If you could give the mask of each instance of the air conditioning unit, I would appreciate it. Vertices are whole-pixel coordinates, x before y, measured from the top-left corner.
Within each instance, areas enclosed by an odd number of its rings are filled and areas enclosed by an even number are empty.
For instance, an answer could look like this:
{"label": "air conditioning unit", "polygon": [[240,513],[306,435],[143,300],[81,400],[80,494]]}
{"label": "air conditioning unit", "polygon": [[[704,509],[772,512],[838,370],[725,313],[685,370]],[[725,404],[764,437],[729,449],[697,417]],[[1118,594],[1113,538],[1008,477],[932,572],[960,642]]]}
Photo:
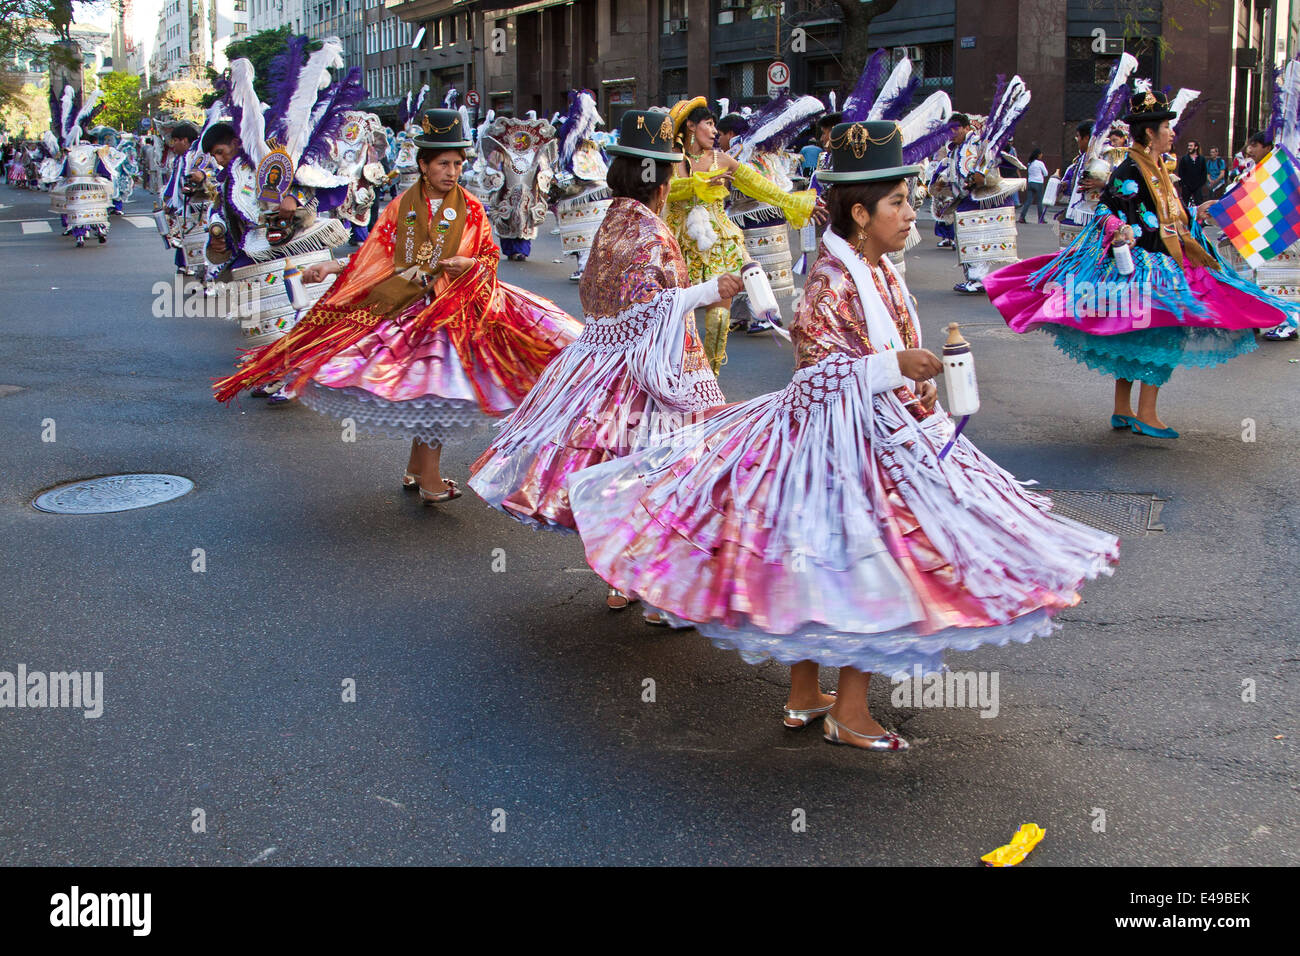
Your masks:
{"label": "air conditioning unit", "polygon": [[681,18],[674,21],[675,28],[676,32],[683,33],[688,31],[689,20],[686,18]]}
{"label": "air conditioning unit", "polygon": [[1108,56],[1121,56],[1124,52],[1124,42],[1123,38],[1105,38],[1103,41],[1103,47],[1102,54]]}
{"label": "air conditioning unit", "polygon": [[910,60],[914,62],[921,62],[923,59],[923,52],[921,46],[907,46],[907,55]]}
{"label": "air conditioning unit", "polygon": [[745,8],[748,0],[720,0],[720,10],[740,10]]}

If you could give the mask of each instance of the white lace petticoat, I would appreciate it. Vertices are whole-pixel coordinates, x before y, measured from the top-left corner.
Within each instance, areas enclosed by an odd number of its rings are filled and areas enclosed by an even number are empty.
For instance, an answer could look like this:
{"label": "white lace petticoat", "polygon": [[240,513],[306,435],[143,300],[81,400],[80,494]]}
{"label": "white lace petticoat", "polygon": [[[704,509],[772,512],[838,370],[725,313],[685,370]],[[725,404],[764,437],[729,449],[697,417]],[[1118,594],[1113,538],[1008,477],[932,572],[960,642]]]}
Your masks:
{"label": "white lace petticoat", "polygon": [[306,407],[341,421],[350,419],[358,431],[390,437],[414,439],[429,444],[442,444],[469,437],[478,428],[486,426],[496,420],[483,413],[476,401],[429,397],[395,402],[382,399],[356,387],[333,388],[310,381],[300,393],[299,398]]}

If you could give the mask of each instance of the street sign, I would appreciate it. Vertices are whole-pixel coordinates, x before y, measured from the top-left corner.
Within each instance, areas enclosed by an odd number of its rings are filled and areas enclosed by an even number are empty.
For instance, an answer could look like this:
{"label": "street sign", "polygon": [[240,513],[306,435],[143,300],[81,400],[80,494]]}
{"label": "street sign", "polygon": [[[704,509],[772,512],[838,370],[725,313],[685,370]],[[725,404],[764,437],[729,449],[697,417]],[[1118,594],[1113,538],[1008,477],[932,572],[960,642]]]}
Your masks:
{"label": "street sign", "polygon": [[466,104],[471,107],[478,107],[480,104],[480,98],[479,93],[475,90],[469,90],[466,95]]}
{"label": "street sign", "polygon": [[767,68],[768,95],[773,96],[789,88],[790,78],[790,67],[782,61],[775,61]]}

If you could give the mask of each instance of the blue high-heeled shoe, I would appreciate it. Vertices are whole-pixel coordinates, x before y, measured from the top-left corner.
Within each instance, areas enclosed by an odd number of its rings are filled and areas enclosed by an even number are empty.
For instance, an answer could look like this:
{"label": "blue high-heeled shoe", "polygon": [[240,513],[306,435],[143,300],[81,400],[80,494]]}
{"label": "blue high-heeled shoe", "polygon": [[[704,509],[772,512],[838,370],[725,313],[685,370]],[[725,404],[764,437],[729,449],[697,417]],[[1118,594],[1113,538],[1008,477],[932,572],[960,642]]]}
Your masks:
{"label": "blue high-heeled shoe", "polygon": [[1143,423],[1136,418],[1132,420],[1132,431],[1135,433],[1159,439],[1178,439],[1179,433],[1170,428],[1157,428]]}
{"label": "blue high-heeled shoe", "polygon": [[1113,429],[1131,429],[1136,419],[1131,416],[1112,414],[1110,424]]}

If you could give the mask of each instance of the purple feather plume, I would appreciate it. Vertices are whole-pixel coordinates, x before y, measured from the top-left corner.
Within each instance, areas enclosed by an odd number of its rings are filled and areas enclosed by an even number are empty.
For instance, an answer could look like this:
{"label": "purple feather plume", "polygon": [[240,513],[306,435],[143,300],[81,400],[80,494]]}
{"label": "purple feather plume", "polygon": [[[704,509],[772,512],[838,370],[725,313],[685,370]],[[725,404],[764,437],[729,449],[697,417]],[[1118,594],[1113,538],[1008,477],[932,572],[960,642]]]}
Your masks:
{"label": "purple feather plume", "polygon": [[1182,111],[1177,121],[1180,129],[1185,129],[1185,123],[1197,113],[1204,100],[1204,96],[1199,96],[1186,106]]}
{"label": "purple feather plume", "polygon": [[951,139],[954,124],[950,123],[932,132],[924,135],[903,148],[903,162],[908,165],[915,164],[934,155]]}
{"label": "purple feather plume", "polygon": [[1007,75],[999,73],[996,78],[996,85],[991,107],[985,126],[986,130],[996,128],[999,122],[1003,104],[1002,100],[1007,86]]}
{"label": "purple feather plume", "polygon": [[353,109],[367,97],[368,92],[362,84],[362,69],[353,67],[341,82],[334,84],[330,90],[325,91],[329,98],[329,103],[306,145],[299,162],[320,164],[327,160],[330,154],[330,146],[345,123],[345,112]]}
{"label": "purple feather plume", "polygon": [[1276,67],[1270,66],[1269,71],[1272,88],[1272,95],[1270,101],[1270,116],[1267,130],[1270,142],[1276,142],[1280,136],[1284,125],[1284,118],[1282,114],[1283,92],[1281,80],[1283,72]]}
{"label": "purple feather plume", "polygon": [[214,90],[218,93],[231,117],[230,122],[236,131],[242,129],[242,107],[235,102],[232,93],[233,87],[228,70],[212,82]]}
{"label": "purple feather plume", "polygon": [[266,114],[271,121],[267,129],[267,140],[275,138],[283,141],[286,137],[285,125],[287,121],[288,108],[298,84],[305,61],[305,55],[309,40],[306,35],[290,36],[284,50],[272,60],[269,67],[266,88],[268,92],[268,107]]}
{"label": "purple feather plume", "polygon": [[567,167],[567,162],[571,159],[578,144],[577,122],[582,113],[580,90],[570,90],[568,94],[568,109],[559,122],[561,131],[560,146],[561,163]]}
{"label": "purple feather plume", "polygon": [[845,100],[843,112],[843,122],[864,121],[881,89],[888,78],[891,69],[890,55],[887,49],[881,48],[871,55],[850,96]]}
{"label": "purple feather plume", "polygon": [[912,100],[921,83],[921,77],[913,72],[908,82],[900,91],[898,95],[885,104],[881,118],[888,121],[901,120],[908,111]]}
{"label": "purple feather plume", "polygon": [[[1094,118],[1094,130],[1098,133],[1107,128],[1122,115],[1130,100],[1130,92],[1127,85],[1122,85],[1114,91],[1109,100],[1102,101]],[[1118,59],[1112,67],[1105,84],[1108,90],[1115,79],[1120,63]]]}
{"label": "purple feather plume", "polygon": [[1109,101],[1104,101],[1099,107],[1098,112],[1094,120],[1094,130],[1097,135],[1109,127],[1125,113],[1130,101],[1130,93],[1127,87],[1121,86],[1114,93]]}

